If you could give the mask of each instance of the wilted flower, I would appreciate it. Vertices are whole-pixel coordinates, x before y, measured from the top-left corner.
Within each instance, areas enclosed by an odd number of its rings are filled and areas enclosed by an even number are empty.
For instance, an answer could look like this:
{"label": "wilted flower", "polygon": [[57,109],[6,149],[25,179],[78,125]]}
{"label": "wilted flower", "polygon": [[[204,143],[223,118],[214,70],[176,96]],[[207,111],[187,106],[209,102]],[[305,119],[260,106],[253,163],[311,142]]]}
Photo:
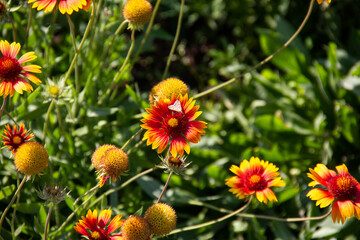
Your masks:
{"label": "wilted flower", "polygon": [[62,188],[62,187],[57,185],[53,186],[46,186],[46,184],[41,192],[38,192],[38,196],[42,199],[45,200],[45,205],[49,204],[50,203],[56,204],[68,198],[69,196],[70,191],[68,192],[66,192],[66,188],[68,187]]}
{"label": "wilted flower", "polygon": [[175,172],[173,173],[178,174],[182,175],[184,171],[185,171],[187,166],[191,164],[191,162],[186,162],[186,157],[179,157],[181,156],[174,157],[170,155],[171,156],[167,156],[164,158],[160,156],[159,156],[162,162],[160,166],[158,167],[164,168],[166,172]]}

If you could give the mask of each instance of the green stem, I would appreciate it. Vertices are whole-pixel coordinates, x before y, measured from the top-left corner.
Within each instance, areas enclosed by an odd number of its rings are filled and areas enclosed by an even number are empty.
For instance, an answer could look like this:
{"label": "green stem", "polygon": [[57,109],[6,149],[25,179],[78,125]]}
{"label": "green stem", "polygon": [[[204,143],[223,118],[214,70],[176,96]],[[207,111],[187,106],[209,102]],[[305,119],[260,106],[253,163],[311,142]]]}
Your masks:
{"label": "green stem", "polygon": [[[11,221],[11,230],[13,238],[13,240],[16,240],[15,229],[14,230],[16,216],[17,208],[19,203],[20,197],[21,194],[19,193],[16,200],[15,206],[13,212],[12,218]],[[19,172],[17,172],[17,186],[19,186],[20,182],[19,176]]]}
{"label": "green stem", "polygon": [[59,105],[58,105],[55,100],[55,105],[57,113],[59,126],[62,137],[65,138],[65,134],[63,126],[63,122],[60,109]]}
{"label": "green stem", "polygon": [[229,218],[239,213],[249,206],[249,203],[250,205],[252,199],[252,195],[251,195],[246,204],[237,210],[233,212],[215,220],[210,221],[196,225],[181,228],[173,230],[169,235],[170,235],[181,232],[192,230],[207,226],[220,222]]}
{"label": "green stem", "polygon": [[170,171],[168,178],[161,193],[158,198],[157,202],[155,203],[159,203],[160,202],[162,197],[164,194],[166,190],[170,180],[173,173],[173,171]]}
{"label": "green stem", "polygon": [[63,229],[68,223],[72,218],[78,211],[81,207],[86,205],[96,193],[98,189],[99,184],[92,188],[93,192],[90,194],[88,199],[86,200],[73,211],[67,218],[63,223],[52,235],[56,235],[63,230]]}
{"label": "green stem", "polygon": [[149,23],[145,33],[144,37],[141,42],[137,51],[134,58],[136,59],[140,53],[149,35],[153,25],[155,17],[157,13],[159,6],[161,2],[161,0],[157,0],[157,1],[153,10],[152,16]]}
{"label": "green stem", "polygon": [[26,182],[27,176],[24,176],[24,178],[21,182],[17,189],[17,190],[12,198],[10,202],[4,211],[1,217],[0,222],[0,233],[1,231],[3,222],[7,213],[14,202],[18,194],[20,194],[20,191],[25,182]]}
{"label": "green stem", "polygon": [[12,26],[13,32],[13,41],[16,42],[16,30],[13,20],[10,15],[9,13],[8,15],[9,21],[10,21]]}
{"label": "green stem", "polygon": [[[76,38],[75,33],[74,26],[69,15],[67,13],[66,15],[68,22],[70,30],[70,32],[74,49],[75,55],[79,52],[78,51],[76,44]],[[78,65],[76,60],[75,65],[75,87],[77,97],[80,91],[80,87],[78,75]]]}
{"label": "green stem", "polygon": [[153,167],[153,168],[146,170],[136,175],[125,182],[118,187],[111,189],[107,191],[100,196],[91,203],[90,208],[94,206],[96,203],[100,201],[105,197],[109,195],[114,192],[118,191],[130,184],[132,182],[144,175],[145,175],[157,169],[159,167]]}
{"label": "green stem", "polygon": [[28,43],[28,36],[31,25],[33,12],[32,9],[32,8],[29,4],[28,9],[29,9],[28,20],[27,26],[25,32],[25,41],[24,46],[26,49],[26,47]]}
{"label": "green stem", "polygon": [[176,32],[172,47],[169,54],[167,61],[165,70],[162,76],[162,80],[165,79],[166,75],[168,74],[168,70],[171,63],[171,60],[177,44],[179,38],[181,27],[182,20],[184,7],[185,0],[181,0],[181,5],[178,20]]}
{"label": "green stem", "polygon": [[49,121],[50,114],[55,104],[55,100],[52,100],[49,106],[46,114],[44,126],[43,131],[43,144],[45,144],[45,143],[47,132]]}
{"label": "green stem", "polygon": [[65,83],[71,74],[76,62],[80,52],[90,31],[95,15],[95,5],[94,1],[92,1],[93,3],[92,11],[91,14],[90,19],[84,33],[82,40],[79,45],[77,50],[74,56],[70,66],[64,78]]}
{"label": "green stem", "polygon": [[128,140],[127,141],[122,147],[121,149],[123,150],[137,137],[143,130],[141,127],[140,130],[137,132]]}
{"label": "green stem", "polygon": [[47,236],[50,220],[50,218],[53,206],[53,202],[51,202],[49,207],[49,211],[47,216],[44,232],[44,240],[47,240]]}
{"label": "green stem", "polygon": [[6,103],[6,98],[3,98],[3,102],[0,110],[0,121],[2,117],[2,113],[4,112],[4,110]]}
{"label": "green stem", "polygon": [[119,78],[122,73],[122,72],[127,64],[130,58],[132,52],[134,48],[135,42],[135,30],[132,30],[131,37],[131,44],[126,57],[122,65],[117,73],[114,78],[114,83],[116,83],[119,79]]}
{"label": "green stem", "polygon": [[[331,212],[331,207],[330,210],[323,215],[314,217],[306,217],[286,218],[282,218],[264,215],[251,214],[247,213],[238,213],[237,216],[249,218],[264,219],[276,221],[285,222],[297,222],[315,220],[320,220],[328,216]],[[201,202],[202,201],[193,200],[192,200],[185,202],[188,204],[193,205],[206,207],[223,213],[229,213],[233,211],[223,208],[219,208],[213,205]]]}
{"label": "green stem", "polygon": [[75,206],[80,199],[81,201],[81,199],[89,194],[98,188],[99,188],[100,185],[98,183],[97,185],[90,189],[85,193],[77,198],[74,202],[72,206],[75,207]]}
{"label": "green stem", "polygon": [[251,72],[260,67],[271,60],[274,57],[278,54],[290,44],[297,36],[301,31],[308,20],[310,16],[314,2],[316,0],[311,0],[310,3],[307,13],[305,17],[300,25],[293,35],[290,37],[286,43],[272,54],[254,66],[242,73],[236,78],[233,78],[227,81],[195,95],[194,99],[204,96],[217,90],[233,83],[241,78],[246,74]]}

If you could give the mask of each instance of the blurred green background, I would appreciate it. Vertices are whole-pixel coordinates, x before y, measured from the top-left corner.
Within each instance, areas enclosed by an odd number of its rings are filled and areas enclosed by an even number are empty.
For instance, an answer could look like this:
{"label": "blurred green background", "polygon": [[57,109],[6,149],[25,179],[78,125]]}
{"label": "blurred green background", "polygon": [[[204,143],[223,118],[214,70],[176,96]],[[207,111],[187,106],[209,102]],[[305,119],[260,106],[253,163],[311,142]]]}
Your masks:
{"label": "blurred green background", "polygon": [[[196,100],[204,114],[199,119],[208,122],[208,128],[200,143],[191,145],[191,152],[187,159],[192,162],[184,176],[173,176],[163,201],[174,207],[178,216],[178,227],[189,226],[218,218],[224,215],[208,206],[197,206],[196,201],[233,210],[245,204],[229,192],[223,181],[231,175],[229,167],[255,155],[278,166],[287,186],[274,189],[279,202],[266,205],[253,202],[245,212],[279,217],[318,216],[329,210],[317,207],[306,195],[310,189],[307,185],[311,180],[305,174],[318,163],[323,163],[332,169],[344,162],[355,179],[359,179],[360,141],[359,137],[360,85],[360,5],[358,1],[335,0],[328,6],[315,4],[309,20],[300,34],[290,46],[268,63],[230,86]],[[60,118],[54,107],[49,114],[49,125],[45,143],[43,137],[44,124],[50,103],[46,91],[47,78],[56,82],[66,73],[74,54],[66,16],[59,14],[45,14],[32,9],[32,19],[28,36],[25,31],[31,9],[23,2],[13,2],[11,15],[16,26],[17,41],[22,44],[23,53],[34,50],[38,57],[35,64],[43,66],[43,73],[39,75],[44,83],[31,94],[16,95],[7,109],[17,121],[24,122],[36,134],[36,140],[44,144],[50,155],[51,165],[42,176],[24,185],[16,217],[17,239],[41,239],[48,208],[36,194],[47,183],[56,182],[71,190],[71,198],[59,204],[51,220],[51,232],[57,229],[74,209],[72,205],[75,199],[97,184],[95,172],[90,161],[93,151],[100,145],[109,143],[120,147],[139,129],[141,116],[149,105],[147,99],[150,88],[161,80],[176,29],[180,1],[162,0],[152,32],[138,58],[130,61],[134,64],[123,72],[121,79],[115,85],[112,80],[125,58],[130,45],[130,31],[126,30],[116,38],[110,53],[103,60],[99,58],[119,24],[123,21],[122,12],[123,1],[104,1],[78,61],[78,71],[81,88],[80,94],[77,98],[73,75],[66,83],[69,88],[58,102]],[[179,41],[167,76],[181,78],[191,89],[191,95],[205,90],[240,74],[275,51],[294,33],[307,12],[309,1],[271,0],[240,0],[236,1],[216,0],[185,1],[183,23]],[[356,239],[360,230],[356,218],[349,219],[343,224],[334,224],[330,217],[320,221],[286,223],[267,220],[234,217],[228,220],[203,228],[170,236],[165,239],[215,239]],[[126,217],[151,205],[160,193],[168,175],[159,169],[137,180],[121,190],[106,197],[91,207],[101,209],[112,208],[114,214],[122,214]],[[157,153],[141,141],[141,135],[131,143],[129,175],[112,184],[107,184],[96,193],[97,197],[140,172],[160,163]],[[0,170],[1,182],[0,207],[5,210],[16,185],[16,170],[7,150],[2,150]],[[89,13],[83,12],[71,14],[79,44],[89,17]],[[55,239],[79,239],[80,237],[73,229],[74,223],[88,211],[84,208]],[[13,41],[11,22],[5,16],[1,20],[1,39]],[[11,239],[10,226],[5,221],[2,234],[5,239]],[[145,32],[137,32],[135,53]],[[3,114],[1,125],[12,122]],[[63,122],[63,129],[59,129],[59,120]]]}

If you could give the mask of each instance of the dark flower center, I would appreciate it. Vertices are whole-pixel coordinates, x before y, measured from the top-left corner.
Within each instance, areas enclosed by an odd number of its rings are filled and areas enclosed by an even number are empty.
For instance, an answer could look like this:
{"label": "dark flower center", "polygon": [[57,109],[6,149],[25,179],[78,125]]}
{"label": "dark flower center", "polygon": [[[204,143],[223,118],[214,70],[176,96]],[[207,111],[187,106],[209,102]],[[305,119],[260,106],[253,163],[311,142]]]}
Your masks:
{"label": "dark flower center", "polygon": [[331,178],[328,183],[329,191],[336,198],[341,201],[347,200],[351,200],[355,199],[357,194],[356,195],[357,190],[356,186],[357,184],[356,180],[355,180],[350,176],[336,176],[338,177]]}
{"label": "dark flower center", "polygon": [[248,176],[245,181],[245,185],[249,190],[253,191],[257,191],[265,189],[267,187],[267,183],[266,181],[261,175],[257,174],[253,174],[249,176]]}
{"label": "dark flower center", "polygon": [[172,137],[175,137],[181,135],[181,136],[184,135],[186,128],[187,119],[185,115],[182,113],[172,113],[172,114],[164,118],[163,127],[164,130],[166,134]]}
{"label": "dark flower center", "polygon": [[7,57],[3,57],[1,58],[0,59],[0,80],[14,80],[21,72],[22,68],[17,60],[12,58]]}

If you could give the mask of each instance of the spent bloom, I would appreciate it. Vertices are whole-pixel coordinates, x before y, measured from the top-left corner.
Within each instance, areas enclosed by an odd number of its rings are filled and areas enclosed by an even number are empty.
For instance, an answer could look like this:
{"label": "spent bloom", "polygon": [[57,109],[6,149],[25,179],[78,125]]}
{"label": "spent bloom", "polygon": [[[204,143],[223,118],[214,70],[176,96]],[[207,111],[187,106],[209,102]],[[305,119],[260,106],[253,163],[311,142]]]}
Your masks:
{"label": "spent bloom", "polygon": [[196,101],[191,98],[189,100],[187,95],[183,96],[177,96],[173,95],[171,100],[168,99],[156,101],[156,103],[146,110],[148,114],[143,115],[144,119],[140,120],[144,123],[140,126],[148,131],[144,134],[143,140],[147,140],[147,145],[152,145],[153,150],[154,149],[158,148],[158,153],[162,153],[170,142],[170,152],[173,157],[183,156],[184,151],[189,155],[190,149],[188,141],[195,143],[199,142],[201,138],[200,136],[205,134],[206,123],[201,121],[193,121],[203,112],[199,111],[198,112],[199,106],[194,106]]}
{"label": "spent bloom", "polygon": [[33,139],[34,138],[34,134],[30,132],[30,131],[26,129],[24,123],[22,123],[18,126],[19,125],[14,125],[12,129],[9,124],[5,125],[5,128],[3,132],[4,136],[3,137],[3,141],[4,147],[7,147],[11,152],[12,150],[12,154],[15,154],[16,150],[18,149],[20,145]]}
{"label": "spent bloom", "polygon": [[104,210],[100,212],[99,217],[97,210],[92,211],[89,209],[87,213],[86,217],[82,216],[82,220],[79,221],[74,228],[77,232],[85,236],[90,240],[122,240],[123,238],[119,235],[110,235],[115,231],[121,227],[124,221],[121,219],[122,215],[116,215],[110,222],[111,216],[111,210]]}
{"label": "spent bloom", "polygon": [[33,3],[32,8],[37,8],[38,12],[44,9],[45,13],[50,12],[53,10],[55,6],[58,6],[59,10],[62,14],[66,14],[71,15],[74,11],[78,12],[80,8],[81,9],[88,11],[90,6],[91,6],[91,1],[89,0],[29,0],[28,3]]}
{"label": "spent bloom", "polygon": [[91,161],[93,166],[94,166],[97,171],[101,170],[100,163],[101,163],[101,159],[105,154],[106,151],[113,148],[116,148],[116,146],[109,144],[104,144],[96,149],[93,154],[92,157]]}
{"label": "spent bloom", "polygon": [[38,192],[38,196],[42,199],[45,200],[45,205],[49,204],[50,203],[56,204],[68,198],[69,196],[70,191],[68,192],[66,192],[66,188],[68,187],[62,188],[62,187],[58,185],[50,186],[46,186],[45,184],[45,186],[41,192]]}
{"label": "spent bloom", "polygon": [[177,156],[178,157],[174,157],[170,155],[171,156],[167,156],[164,158],[160,156],[158,157],[160,158],[162,162],[160,166],[158,167],[165,169],[165,172],[174,172],[175,174],[182,175],[186,169],[191,163],[186,161],[186,157],[185,156],[181,157]]}
{"label": "spent bloom", "polygon": [[148,240],[151,234],[150,230],[150,226],[146,219],[140,216],[134,216],[132,215],[124,222],[121,233],[124,240]]}
{"label": "spent bloom", "polygon": [[30,92],[34,89],[33,88],[30,83],[25,80],[25,77],[37,85],[42,82],[36,77],[32,74],[27,72],[41,73],[40,66],[36,65],[29,65],[21,66],[22,64],[33,60],[38,57],[33,52],[29,52],[22,55],[18,60],[16,57],[19,52],[21,47],[19,43],[14,42],[10,44],[8,41],[0,40],[0,50],[3,56],[0,59],[0,96],[7,97],[9,94],[11,98],[16,91],[21,94],[25,91]]}
{"label": "spent bloom", "polygon": [[128,167],[129,162],[127,154],[121,149],[119,148],[112,148],[107,150],[101,158],[100,163],[100,169],[98,178],[100,181],[100,187],[102,187],[106,181],[109,178],[116,182],[118,176],[126,171]]}
{"label": "spent bloom", "polygon": [[177,219],[176,213],[174,209],[170,206],[166,204],[162,203],[157,203],[149,207],[145,213],[144,218],[146,219],[150,226],[151,234],[157,235],[158,236],[164,236],[168,234],[175,228]]}
{"label": "spent bloom", "polygon": [[48,166],[49,158],[48,154],[45,148],[40,143],[34,142],[25,142],[17,149],[15,153],[14,160],[16,167],[20,172],[28,176],[30,176],[41,173],[44,169]]}
{"label": "spent bloom", "polygon": [[123,10],[123,15],[125,19],[129,21],[130,25],[128,26],[132,29],[140,29],[150,20],[152,13],[152,5],[146,0],[128,0],[125,4]]}
{"label": "spent bloom", "polygon": [[273,164],[267,161],[261,160],[257,157],[251,157],[250,161],[244,160],[241,162],[240,166],[232,165],[229,170],[234,173],[236,176],[226,179],[226,185],[230,187],[229,191],[236,195],[240,199],[244,198],[250,195],[255,194],[257,199],[261,202],[267,203],[268,201],[276,203],[277,199],[270,187],[280,187],[285,185],[284,181],[280,177],[276,177],[279,175],[278,168]]}
{"label": "spent bloom", "polygon": [[150,104],[155,104],[153,103],[157,100],[163,99],[171,99],[173,95],[177,96],[179,95],[183,95],[183,96],[189,93],[189,90],[187,86],[184,82],[179,79],[175,78],[168,78],[155,85],[152,89],[149,95],[149,100]]}
{"label": "spent bloom", "polygon": [[337,172],[330,170],[323,164],[319,164],[313,169],[309,169],[310,173],[306,175],[314,181],[309,183],[309,186],[313,187],[319,184],[327,189],[320,188],[316,188],[309,191],[307,195],[312,200],[316,200],[316,206],[320,205],[320,208],[324,208],[333,203],[331,215],[334,222],[338,222],[344,223],[346,218],[350,218],[354,216],[358,219],[360,219],[360,185],[357,180],[352,177],[349,173],[347,167],[343,164],[336,167]]}

